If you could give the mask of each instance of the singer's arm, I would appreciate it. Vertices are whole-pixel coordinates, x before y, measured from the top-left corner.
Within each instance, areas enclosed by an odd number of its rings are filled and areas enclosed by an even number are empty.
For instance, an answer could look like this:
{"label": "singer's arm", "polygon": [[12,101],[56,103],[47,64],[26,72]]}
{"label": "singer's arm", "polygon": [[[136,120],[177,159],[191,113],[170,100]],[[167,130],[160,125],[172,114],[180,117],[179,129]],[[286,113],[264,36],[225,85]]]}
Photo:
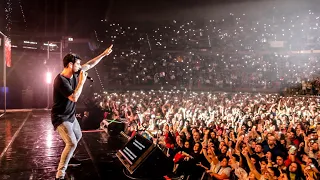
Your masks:
{"label": "singer's arm", "polygon": [[80,80],[76,88],[73,93],[74,94],[71,94],[68,98],[70,101],[77,102],[77,101],[81,94],[85,81],[83,79],[81,82]]}
{"label": "singer's arm", "polygon": [[83,67],[81,67],[83,71],[86,71],[92,68],[99,63],[102,59],[103,58],[108,55],[112,52],[112,49],[113,45],[112,45],[108,48],[102,53],[96,57],[92,59],[86,63],[81,66]]}

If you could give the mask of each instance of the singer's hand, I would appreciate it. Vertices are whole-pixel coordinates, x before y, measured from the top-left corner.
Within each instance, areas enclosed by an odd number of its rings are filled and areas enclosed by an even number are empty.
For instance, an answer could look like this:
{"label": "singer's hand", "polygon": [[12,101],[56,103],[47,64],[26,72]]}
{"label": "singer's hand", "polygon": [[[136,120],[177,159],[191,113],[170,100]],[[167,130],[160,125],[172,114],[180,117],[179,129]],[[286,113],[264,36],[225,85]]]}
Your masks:
{"label": "singer's hand", "polygon": [[86,71],[81,70],[79,76],[79,82],[83,82],[84,83],[86,81],[88,74]]}
{"label": "singer's hand", "polygon": [[104,56],[111,54],[113,50],[112,49],[113,45],[112,45],[106,49],[103,53],[103,55],[106,55]]}

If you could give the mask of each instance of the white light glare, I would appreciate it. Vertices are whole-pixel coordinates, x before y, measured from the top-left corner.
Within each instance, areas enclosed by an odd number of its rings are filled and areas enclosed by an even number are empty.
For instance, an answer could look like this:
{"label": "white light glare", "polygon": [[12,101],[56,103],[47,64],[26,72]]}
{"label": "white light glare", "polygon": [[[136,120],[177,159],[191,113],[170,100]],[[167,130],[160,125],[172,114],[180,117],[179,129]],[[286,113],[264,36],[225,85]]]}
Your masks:
{"label": "white light glare", "polygon": [[51,84],[52,82],[52,73],[51,72],[47,72],[46,75],[46,82],[47,84]]}

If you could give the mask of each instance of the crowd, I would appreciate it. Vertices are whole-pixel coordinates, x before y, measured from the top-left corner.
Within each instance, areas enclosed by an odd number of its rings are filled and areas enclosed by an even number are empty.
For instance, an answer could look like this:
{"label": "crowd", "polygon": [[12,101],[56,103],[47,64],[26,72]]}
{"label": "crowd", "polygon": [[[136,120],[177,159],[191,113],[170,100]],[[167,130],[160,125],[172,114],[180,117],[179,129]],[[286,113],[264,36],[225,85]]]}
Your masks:
{"label": "crowd", "polygon": [[163,85],[182,86],[190,89],[194,88],[209,87],[213,89],[223,89],[251,88],[284,90],[285,87],[300,94],[312,91],[303,90],[302,82],[310,82],[314,88],[311,94],[316,94],[317,84],[314,80],[320,68],[317,54],[320,31],[318,25],[319,14],[311,11],[286,14],[279,14],[271,13],[261,18],[250,17],[244,14],[238,15],[232,14],[222,19],[186,21],[172,21],[163,23],[137,24],[115,23],[102,21],[96,37],[100,43],[114,43],[117,50],[113,55],[112,59],[106,62],[108,70],[103,69],[107,74],[104,83],[110,85],[124,85],[128,86],[139,85]]}
{"label": "crowd", "polygon": [[[156,85],[178,87],[170,91],[159,90],[119,92],[115,93],[107,92],[102,95],[96,95],[96,101],[104,112],[102,126],[108,124],[106,120],[123,120],[129,123],[127,131],[129,137],[139,133],[160,146],[172,163],[172,173],[189,179],[250,180],[278,179],[283,180],[320,180],[320,153],[319,149],[320,133],[319,100],[318,96],[295,96],[299,95],[318,95],[320,86],[318,75],[320,68],[318,61],[319,37],[319,14],[311,11],[303,12],[296,12],[289,14],[271,13],[258,20],[251,16],[230,14],[222,19],[200,20],[181,22],[175,20],[161,24],[124,24],[108,22],[105,19],[96,34],[96,40],[101,43],[113,42],[117,49],[112,55],[111,60],[104,62],[107,68],[104,83],[110,86],[120,84],[123,88],[136,85],[150,85],[150,89]],[[281,90],[284,96],[277,94],[257,94],[239,93],[238,88],[273,89]],[[193,92],[188,90],[195,88],[209,87],[215,90],[233,89],[236,93]]]}
{"label": "crowd", "polygon": [[[310,11],[302,12],[296,12],[289,14],[281,14],[270,13],[265,16],[257,18],[244,14],[236,15],[231,13],[223,18],[207,19],[199,19],[191,21],[175,21],[156,23],[117,23],[103,20],[96,30],[95,38],[101,45],[90,43],[90,49],[98,53],[98,47],[104,48],[104,44],[114,43],[115,50],[108,60],[104,61],[105,65],[96,69],[101,77],[95,79],[106,87],[121,86],[131,87],[136,86],[153,86],[157,85],[161,86],[182,87],[189,89],[195,89],[208,88],[214,90],[235,91],[242,88],[255,89],[271,89],[284,91],[289,94],[318,94],[319,84],[317,77],[320,69],[318,53],[319,31],[319,13]],[[58,52],[50,54],[50,60],[46,60],[47,54],[38,52],[38,50],[27,50],[35,53],[13,53],[13,62],[18,62],[22,59],[28,66],[36,61],[49,67],[54,67],[57,71],[62,65],[55,60],[61,58]],[[81,55],[86,60],[93,54],[87,50],[87,46],[76,44],[69,44],[68,48]],[[27,83],[29,78],[34,80],[32,72],[36,68],[31,68],[21,79]],[[15,63],[16,69],[24,69],[24,64]],[[45,74],[48,69],[42,68]]]}
{"label": "crowd", "polygon": [[[209,87],[213,89],[227,89],[248,88],[284,90],[284,88],[293,89],[301,94],[317,94],[317,89],[319,89],[319,85],[317,77],[319,68],[318,57],[314,55],[309,55],[301,54],[288,56],[276,55],[265,55],[261,56],[257,55],[225,55],[217,54],[197,55],[192,53],[188,53],[181,56],[170,53],[161,54],[157,53],[146,55],[139,53],[131,53],[130,57],[123,57],[111,62],[110,63],[111,70],[108,73],[107,84],[111,86],[116,84],[124,86],[143,85],[159,85],[163,86],[168,85],[180,87],[184,87],[189,89],[196,88]],[[310,83],[312,86],[303,87],[305,83]],[[312,89],[307,92],[306,89]]]}
{"label": "crowd", "polygon": [[213,48],[213,50],[220,52],[240,52],[247,51],[256,52],[264,50],[270,50],[270,48],[285,47],[288,51],[318,49],[319,23],[318,25],[319,14],[310,10],[306,11],[276,14],[271,11],[262,17],[247,16],[246,14],[236,14],[231,13],[223,18],[216,18],[210,19],[198,18],[197,20],[181,21],[175,20],[163,22],[145,23],[118,23],[102,20],[98,33],[96,37],[99,42],[113,42],[119,45],[122,49],[143,50],[185,50],[206,49]]}
{"label": "crowd", "polygon": [[182,175],[191,179],[235,179],[246,180],[250,179],[313,180],[320,179],[320,160],[319,141],[320,133],[319,98],[314,96],[310,97],[301,97],[295,96],[285,97],[275,94],[250,94],[242,93],[232,94],[222,93],[175,91],[151,91],[144,92],[105,93],[101,95],[96,95],[96,101],[105,113],[104,118],[109,120],[120,119],[128,121],[128,136],[141,132],[146,137],[160,145],[172,161],[172,172],[177,175]]}

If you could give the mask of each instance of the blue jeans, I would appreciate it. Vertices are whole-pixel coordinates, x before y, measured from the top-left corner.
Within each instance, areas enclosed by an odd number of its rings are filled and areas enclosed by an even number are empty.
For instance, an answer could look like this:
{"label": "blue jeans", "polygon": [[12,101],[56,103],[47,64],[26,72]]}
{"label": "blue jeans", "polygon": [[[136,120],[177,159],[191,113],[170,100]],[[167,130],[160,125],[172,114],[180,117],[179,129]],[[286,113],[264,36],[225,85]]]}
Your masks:
{"label": "blue jeans", "polygon": [[78,143],[80,140],[82,136],[81,128],[77,119],[73,122],[74,123],[66,121],[61,124],[57,127],[57,130],[63,140],[65,144],[65,147],[61,155],[61,156],[57,171],[56,178],[64,178],[68,164],[76,148]]}

